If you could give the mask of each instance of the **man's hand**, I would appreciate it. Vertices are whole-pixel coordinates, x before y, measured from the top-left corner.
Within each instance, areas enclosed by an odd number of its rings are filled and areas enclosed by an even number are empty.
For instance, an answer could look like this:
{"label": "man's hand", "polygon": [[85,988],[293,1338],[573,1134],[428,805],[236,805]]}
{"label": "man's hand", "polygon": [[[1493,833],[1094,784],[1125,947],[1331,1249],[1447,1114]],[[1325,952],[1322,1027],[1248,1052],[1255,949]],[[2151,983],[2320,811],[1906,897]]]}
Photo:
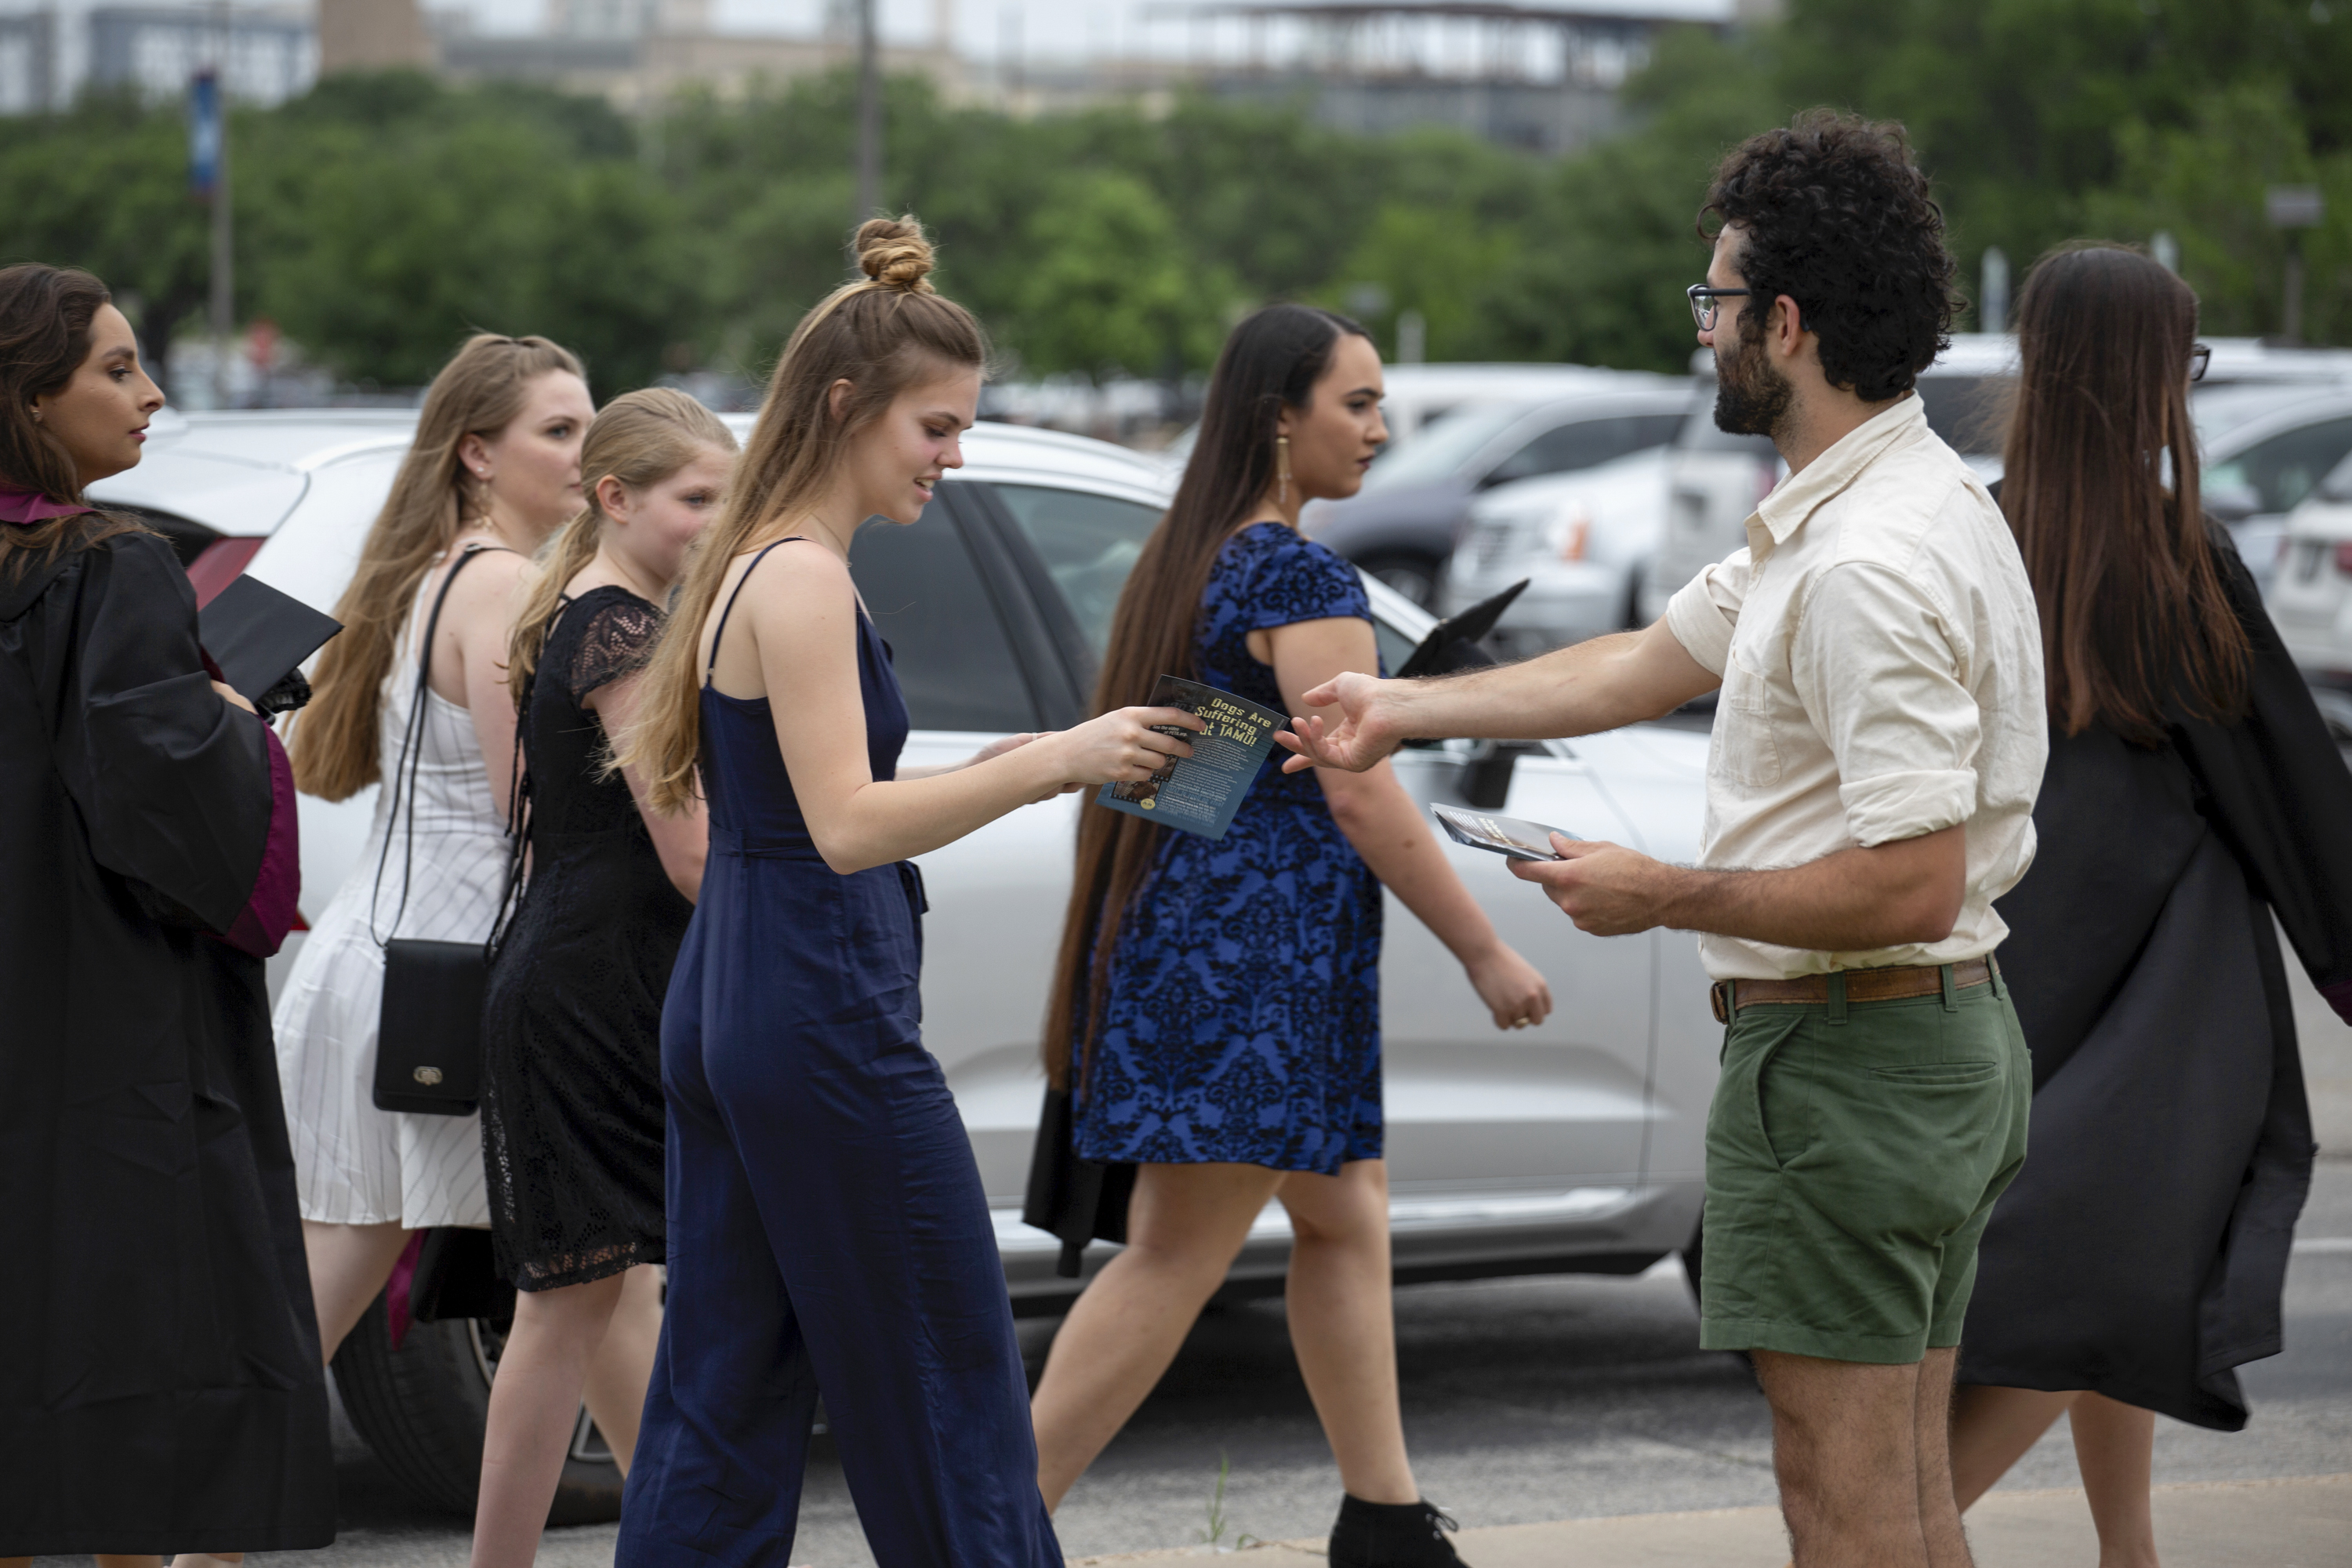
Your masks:
{"label": "man's hand", "polygon": [[1354,773],[1363,773],[1390,754],[1406,736],[1395,721],[1393,700],[1386,694],[1394,684],[1350,671],[1304,693],[1304,703],[1311,708],[1338,704],[1343,718],[1328,730],[1321,717],[1294,718],[1292,731],[1276,731],[1276,740],[1296,754],[1284,760],[1283,772],[1295,773],[1312,767],[1329,767]]}
{"label": "man's hand", "polygon": [[1508,868],[1515,877],[1541,885],[1547,896],[1584,931],[1603,936],[1636,933],[1666,923],[1665,908],[1682,875],[1677,869],[1624,847],[1602,841],[1570,840],[1555,833],[1550,845],[1564,858],[1549,862],[1512,859]]}

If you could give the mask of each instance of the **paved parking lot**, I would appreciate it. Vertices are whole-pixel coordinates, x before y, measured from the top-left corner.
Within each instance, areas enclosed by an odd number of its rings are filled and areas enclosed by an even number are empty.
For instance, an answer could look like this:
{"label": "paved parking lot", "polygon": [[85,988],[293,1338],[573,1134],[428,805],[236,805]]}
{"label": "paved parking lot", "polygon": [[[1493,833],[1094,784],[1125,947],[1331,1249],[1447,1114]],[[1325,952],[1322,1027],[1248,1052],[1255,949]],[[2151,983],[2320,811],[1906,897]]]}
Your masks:
{"label": "paved parking lot", "polygon": [[[1767,1411],[1740,1362],[1696,1349],[1696,1320],[1679,1273],[1668,1265],[1640,1279],[1544,1279],[1413,1287],[1398,1297],[1400,1352],[1410,1434],[1425,1492],[1479,1526],[1771,1503]],[[1162,1388],[1068,1500],[1058,1524],[1072,1556],[1196,1544],[1207,1537],[1220,1465],[1227,1465],[1223,1540],[1309,1538],[1328,1530],[1338,1485],[1288,1352],[1279,1301],[1220,1310],[1202,1321]],[[2320,1475],[2352,1468],[2352,1239],[2332,1249],[2298,1252],[2290,1276],[2286,1353],[2247,1373],[2256,1415],[2245,1433],[2225,1436],[2164,1422],[2159,1430],[2156,1472],[2163,1483]],[[404,1503],[348,1435],[341,1470],[346,1535],[321,1561],[339,1568],[461,1564],[467,1548],[462,1522],[422,1513]],[[870,1563],[834,1454],[820,1439],[812,1467],[796,1562],[842,1568]],[[2303,1230],[2306,1238],[2352,1238],[2352,1159],[2326,1162]],[[602,1568],[611,1561],[611,1527],[552,1532],[544,1560],[566,1568]],[[2073,1486],[2075,1479],[2063,1433],[2029,1457],[2008,1484],[2020,1490]],[[1055,1327],[1042,1321],[1023,1328],[1034,1366]]]}
{"label": "paved parking lot", "polygon": [[[1696,1318],[1679,1271],[1671,1262],[1639,1279],[1536,1279],[1412,1287],[1398,1295],[1400,1357],[1409,1433],[1424,1491],[1475,1527],[1765,1505],[1773,1501],[1766,1408],[1739,1361],[1696,1349]],[[1202,1321],[1164,1384],[1067,1500],[1058,1524],[1071,1556],[1198,1545],[1215,1529],[1211,1509],[1223,1467],[1222,1542],[1310,1538],[1328,1531],[1339,1487],[1288,1352],[1280,1302],[1219,1309]],[[2228,1436],[2163,1422],[2156,1450],[2158,1483],[2193,1483],[2324,1475],[2352,1470],[2352,1036],[2305,993],[2305,1049],[2325,1151],[2289,1278],[2285,1353],[2244,1373],[2255,1413],[2246,1432]],[[339,1429],[343,1537],[327,1552],[282,1558],[286,1568],[456,1568],[467,1560],[466,1521],[418,1509],[399,1494],[347,1426]],[[833,1451],[817,1443],[794,1562],[836,1568],[870,1564]],[[614,1531],[608,1525],[551,1532],[542,1559],[555,1568],[608,1568]],[[2075,1485],[2063,1427],[2010,1478],[2012,1492]],[[1036,1320],[1022,1327],[1034,1373],[1055,1325]],[[2282,1568],[2259,1539],[2238,1560]]]}

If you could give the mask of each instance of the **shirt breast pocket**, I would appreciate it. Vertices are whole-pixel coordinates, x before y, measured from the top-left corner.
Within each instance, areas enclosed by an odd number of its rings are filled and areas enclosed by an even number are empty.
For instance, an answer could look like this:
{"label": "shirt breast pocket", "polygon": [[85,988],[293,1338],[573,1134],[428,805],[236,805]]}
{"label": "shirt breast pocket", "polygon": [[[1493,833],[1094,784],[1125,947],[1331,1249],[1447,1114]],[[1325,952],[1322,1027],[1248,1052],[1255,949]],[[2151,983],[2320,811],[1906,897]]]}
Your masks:
{"label": "shirt breast pocket", "polygon": [[1775,734],[1775,710],[1769,679],[1745,668],[1736,647],[1727,661],[1710,761],[1711,771],[1729,782],[1748,788],[1767,788],[1778,784],[1783,771]]}

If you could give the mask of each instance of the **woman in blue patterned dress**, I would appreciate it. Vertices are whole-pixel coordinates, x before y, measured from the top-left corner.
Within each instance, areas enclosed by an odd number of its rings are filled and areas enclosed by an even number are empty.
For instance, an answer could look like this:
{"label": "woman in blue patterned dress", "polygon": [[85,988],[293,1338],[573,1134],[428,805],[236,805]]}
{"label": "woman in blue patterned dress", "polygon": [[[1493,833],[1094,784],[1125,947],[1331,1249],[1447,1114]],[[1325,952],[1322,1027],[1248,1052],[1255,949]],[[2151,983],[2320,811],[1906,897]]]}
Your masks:
{"label": "woman in blue patterned dress", "polygon": [[[1449,945],[1500,1029],[1539,1023],[1552,1005],[1540,973],[1502,942],[1435,843],[1429,822],[1385,767],[1361,775],[1284,774],[1268,762],[1220,841],[1100,809],[1082,813],[1076,877],[1048,1023],[1048,1073],[1073,1090],[1079,1158],[1139,1165],[1123,1249],[1088,1286],[1055,1339],[1034,1405],[1045,1499],[1057,1502],[1155,1385],[1269,1198],[1281,1199],[1295,1234],[1286,1295],[1292,1338],[1346,1490],[1329,1546],[1334,1568],[1416,1568],[1458,1562],[1414,1483],[1402,1440],[1392,1337],[1378,996],[1382,883]],[[1274,305],[1237,326],[1213,374],[1199,443],[1173,503],[1139,557],[1119,604],[1095,703],[1099,710],[1149,696],[1159,674],[1178,674],[1299,715],[1302,693],[1341,671],[1380,668],[1367,597],[1353,566],[1297,531],[1303,503],[1353,495],[1383,441],[1380,358],[1360,326],[1304,305]]]}

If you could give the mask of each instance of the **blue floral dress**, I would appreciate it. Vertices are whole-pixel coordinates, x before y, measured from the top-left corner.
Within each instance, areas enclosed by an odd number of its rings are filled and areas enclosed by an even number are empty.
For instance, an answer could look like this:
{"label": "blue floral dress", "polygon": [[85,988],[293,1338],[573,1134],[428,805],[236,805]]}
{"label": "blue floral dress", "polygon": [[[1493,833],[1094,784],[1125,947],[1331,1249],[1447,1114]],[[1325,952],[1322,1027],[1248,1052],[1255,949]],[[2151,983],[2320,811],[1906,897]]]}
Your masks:
{"label": "blue floral dress", "polygon": [[[1382,910],[1380,884],[1333,821],[1314,773],[1282,774],[1278,749],[1264,766],[1222,841],[1163,829],[1154,863],[1121,927],[1109,968],[1101,1021],[1076,1101],[1076,1148],[1082,1160],[1149,1163],[1236,1163],[1334,1175],[1344,1162],[1381,1157],[1382,1123],[1378,978]],[[1247,651],[1248,633],[1315,619],[1371,615],[1354,566],[1277,522],[1243,529],[1222,548],[1204,589],[1195,642],[1198,680],[1280,710],[1286,708],[1272,669]]]}

